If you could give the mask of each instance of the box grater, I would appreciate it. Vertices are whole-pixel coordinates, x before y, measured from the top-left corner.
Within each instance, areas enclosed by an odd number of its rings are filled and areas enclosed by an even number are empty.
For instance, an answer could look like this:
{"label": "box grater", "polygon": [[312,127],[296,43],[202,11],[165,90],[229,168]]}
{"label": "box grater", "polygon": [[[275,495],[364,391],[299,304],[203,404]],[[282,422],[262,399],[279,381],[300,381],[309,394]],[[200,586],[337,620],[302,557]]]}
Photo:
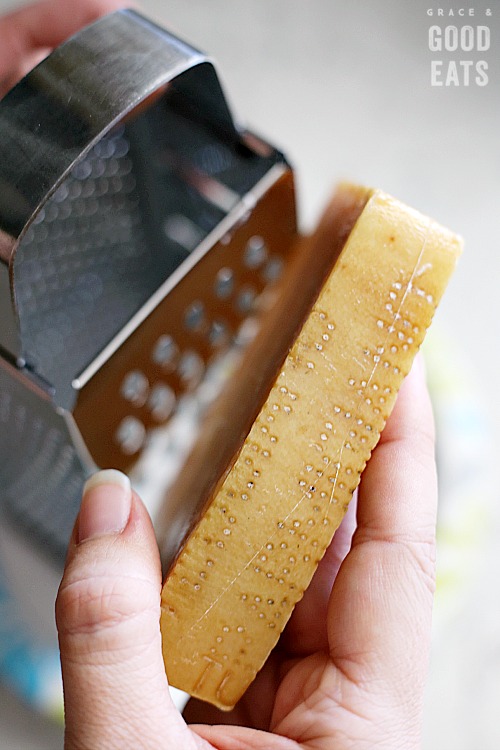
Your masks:
{"label": "box grater", "polygon": [[297,233],[292,170],[281,152],[234,121],[210,58],[133,11],[122,10],[98,20],[62,44],[0,101],[0,508],[3,518],[24,532],[58,563],[62,562],[86,477],[98,467],[113,467],[130,472],[147,450],[151,434],[170,419],[183,395],[197,390],[213,360],[232,347],[244,321],[254,315],[266,292],[276,286],[291,255]]}

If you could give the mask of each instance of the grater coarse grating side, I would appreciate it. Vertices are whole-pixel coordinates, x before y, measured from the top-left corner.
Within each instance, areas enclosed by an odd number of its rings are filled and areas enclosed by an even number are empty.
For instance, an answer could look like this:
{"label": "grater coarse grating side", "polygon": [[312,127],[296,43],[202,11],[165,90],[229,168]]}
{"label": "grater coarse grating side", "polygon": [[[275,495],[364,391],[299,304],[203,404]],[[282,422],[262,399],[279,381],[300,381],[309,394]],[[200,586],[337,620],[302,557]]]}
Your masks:
{"label": "grater coarse grating side", "polygon": [[0,509],[3,517],[23,531],[60,565],[79,504],[83,481],[97,466],[130,470],[147,449],[149,434],[170,419],[182,395],[196,390],[212,360],[231,347],[244,321],[255,314],[266,292],[277,284],[292,253],[297,233],[292,169],[279,151],[233,121],[211,59],[132,11],[117,11],[88,26],[54,51],[0,101]]}

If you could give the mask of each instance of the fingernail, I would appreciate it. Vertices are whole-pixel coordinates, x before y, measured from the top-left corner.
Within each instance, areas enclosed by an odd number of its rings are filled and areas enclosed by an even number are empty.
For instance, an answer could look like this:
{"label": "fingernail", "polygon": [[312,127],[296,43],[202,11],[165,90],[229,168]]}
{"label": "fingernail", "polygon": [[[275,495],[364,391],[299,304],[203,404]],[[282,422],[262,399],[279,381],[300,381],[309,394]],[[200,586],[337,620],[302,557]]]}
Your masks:
{"label": "fingernail", "polygon": [[78,543],[101,535],[116,534],[121,533],[127,524],[130,514],[132,493],[130,481],[126,475],[116,470],[111,469],[101,471],[90,477],[84,485],[82,502],[80,510],[78,525]]}

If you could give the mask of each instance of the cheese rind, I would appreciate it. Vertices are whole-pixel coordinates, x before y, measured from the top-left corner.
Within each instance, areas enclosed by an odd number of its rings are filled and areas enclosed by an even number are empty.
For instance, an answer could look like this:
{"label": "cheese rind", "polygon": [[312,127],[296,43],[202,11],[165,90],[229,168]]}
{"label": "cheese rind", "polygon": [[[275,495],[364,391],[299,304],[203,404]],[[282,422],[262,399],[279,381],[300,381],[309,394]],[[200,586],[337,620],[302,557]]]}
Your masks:
{"label": "cheese rind", "polygon": [[456,236],[381,191],[373,191],[368,200],[286,360],[234,464],[186,542],[166,580],[162,594],[162,628],[164,657],[169,683],[226,710],[234,706],[262,666],[311,579],[346,510],[367,461],[378,440],[402,382],[418,350],[462,247]]}

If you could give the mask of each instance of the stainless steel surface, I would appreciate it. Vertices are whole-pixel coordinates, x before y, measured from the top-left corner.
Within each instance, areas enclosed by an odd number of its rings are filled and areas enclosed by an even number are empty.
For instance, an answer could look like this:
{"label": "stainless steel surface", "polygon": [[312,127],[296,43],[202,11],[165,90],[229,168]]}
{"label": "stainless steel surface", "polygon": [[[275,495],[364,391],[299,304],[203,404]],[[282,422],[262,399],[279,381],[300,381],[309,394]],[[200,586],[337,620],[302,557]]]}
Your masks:
{"label": "stainless steel surface", "polygon": [[[128,472],[143,450],[147,452],[149,439],[165,421],[157,407],[159,392],[170,392],[176,401],[203,384],[207,368],[231,346],[245,320],[256,314],[262,297],[274,285],[266,277],[274,261],[284,265],[292,254],[296,236],[296,223],[292,172],[282,164],[273,166],[188,256],[101,354],[94,365],[76,381],[79,391],[73,414],[89,451],[100,466],[112,466]],[[232,274],[233,288],[229,294],[220,296],[218,281],[221,272]],[[258,239],[264,251],[258,263],[249,263],[248,247]],[[165,352],[165,341],[172,349]]]}
{"label": "stainless steel surface", "polygon": [[[10,276],[12,307],[10,320],[5,310],[0,345],[16,361],[25,362],[55,388],[58,402],[64,401],[67,372],[61,361],[70,361],[74,377],[111,336],[107,326],[83,325],[80,320],[57,326],[57,318],[70,316],[72,308],[87,297],[94,297],[85,312],[107,321],[112,329],[120,327],[158,284],[157,271],[151,268],[154,256],[151,239],[143,231],[144,220],[129,153],[130,143],[124,132],[106,134],[120,121],[131,116],[151,96],[162,97],[169,82],[185,73],[177,86],[187,99],[193,97],[205,120],[235,139],[234,126],[212,67],[205,56],[130,11],[121,11],[99,20],[55,51],[2,100],[0,123],[0,234],[2,241],[0,268],[2,290]],[[50,232],[52,223],[69,238],[58,242],[59,257],[53,249],[56,232]],[[123,294],[112,294],[119,283],[128,288],[130,309],[124,308]],[[144,134],[136,134],[137,148],[148,149]],[[95,220],[82,227],[77,217],[93,215]],[[92,329],[92,345],[85,342],[85,328]],[[76,336],[78,344],[71,353],[65,349]],[[42,335],[49,327],[58,342]],[[105,315],[95,299],[105,299]],[[90,239],[78,236],[90,226]],[[18,338],[14,344],[12,331],[18,329]],[[108,252],[103,269],[103,246]],[[129,274],[120,279],[132,260]]]}
{"label": "stainless steel surface", "polygon": [[71,435],[71,426],[63,413],[54,409],[47,394],[35,386],[31,385],[8,363],[0,359],[0,443],[1,469],[0,511],[3,521],[23,531],[25,538],[34,541],[52,557],[63,561],[79,503],[82,482],[92,467],[92,462]]}
{"label": "stainless steel surface", "polygon": [[[282,162],[273,166],[245,195],[243,201],[238,194],[236,201],[225,207],[225,214],[211,232],[201,239],[201,229],[197,224],[198,218],[195,213],[188,215],[174,214],[174,220],[190,221],[195,228],[196,244],[189,250],[189,255],[180,267],[175,268],[160,286],[151,295],[144,304],[127,322],[82,372],[78,373],[72,384],[75,390],[82,389],[119,348],[144,322],[191,269],[212,249],[215,244],[228,237],[235,231],[235,227],[245,223],[246,219],[255,206],[284,174],[287,170]],[[196,328],[196,320],[191,327]]]}
{"label": "stainless steel surface", "polygon": [[[257,205],[290,168],[279,151],[234,124],[213,66],[206,56],[132,11],[118,11],[90,25],[53,52],[4,97],[0,104],[0,284],[11,283],[2,300],[4,317],[0,319],[1,397],[4,401],[0,509],[61,563],[78,506],[82,481],[97,464],[128,470],[146,446],[148,436],[168,419],[180,396],[201,382],[208,362],[231,344],[241,322],[252,312],[259,294],[274,281],[265,272],[274,261],[284,262],[296,230],[293,186],[282,191],[284,234],[277,242],[270,242],[261,262],[249,264],[245,249],[247,227],[259,238],[263,230],[251,221]],[[219,301],[209,278],[228,267],[236,279],[233,297]],[[156,341],[174,339],[179,361],[171,367],[154,356]],[[59,427],[52,430],[50,408]]]}

